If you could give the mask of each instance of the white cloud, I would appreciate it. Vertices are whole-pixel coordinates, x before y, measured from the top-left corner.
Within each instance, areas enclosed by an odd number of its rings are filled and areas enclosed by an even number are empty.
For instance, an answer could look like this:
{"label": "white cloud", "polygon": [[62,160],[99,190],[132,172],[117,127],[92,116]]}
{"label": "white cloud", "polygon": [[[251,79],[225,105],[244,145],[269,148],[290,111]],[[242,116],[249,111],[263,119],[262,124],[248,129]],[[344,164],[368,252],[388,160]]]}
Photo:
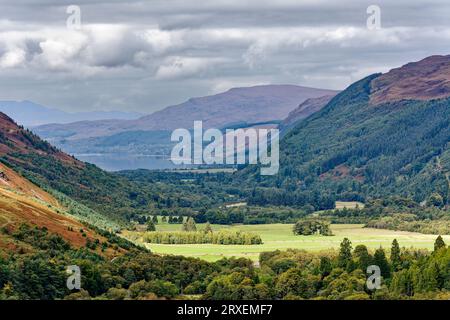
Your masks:
{"label": "white cloud", "polygon": [[163,64],[158,69],[156,73],[156,78],[165,80],[170,79],[176,79],[185,78],[197,75],[198,76],[209,68],[213,66],[226,61],[226,60],[218,58],[210,58],[188,57],[182,57],[178,56],[176,57],[170,57],[166,59]]}
{"label": "white cloud", "polygon": [[26,99],[67,109],[94,108],[107,109],[113,106],[121,106],[147,112],[182,101],[193,96],[200,96],[238,86],[273,83],[289,83],[321,87],[342,88],[361,77],[434,54],[449,54],[448,43],[450,39],[450,2],[446,0],[432,0],[420,3],[403,0],[394,1],[380,0],[383,28],[377,32],[366,29],[367,5],[358,0],[329,1],[325,0],[279,0],[221,0],[204,2],[200,5],[196,0],[173,0],[135,1],[131,4],[124,0],[78,1],[82,12],[82,28],[79,32],[66,29],[66,6],[73,3],[68,0],[25,1],[1,0],[0,7],[0,99]]}
{"label": "white cloud", "polygon": [[18,67],[24,63],[26,56],[26,52],[23,50],[19,48],[15,48],[11,50],[4,53],[0,58],[0,67],[3,68],[11,68]]}

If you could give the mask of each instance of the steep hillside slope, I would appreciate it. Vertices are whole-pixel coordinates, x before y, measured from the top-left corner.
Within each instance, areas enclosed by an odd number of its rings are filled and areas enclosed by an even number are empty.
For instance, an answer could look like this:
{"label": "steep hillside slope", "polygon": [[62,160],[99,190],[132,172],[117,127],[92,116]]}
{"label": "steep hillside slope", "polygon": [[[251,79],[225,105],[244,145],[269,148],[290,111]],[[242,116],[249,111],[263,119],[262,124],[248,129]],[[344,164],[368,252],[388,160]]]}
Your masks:
{"label": "steep hillside slope", "polygon": [[35,185],[25,179],[9,168],[0,163],[0,228],[7,232],[2,232],[0,236],[0,248],[5,248],[11,250],[15,250],[21,247],[19,243],[9,236],[24,224],[32,227],[45,228],[49,234],[56,234],[76,248],[85,247],[88,241],[93,242],[104,242],[107,240],[94,230],[78,221],[66,213],[66,209],[52,196]]}
{"label": "steep hillside slope", "polygon": [[0,188],[4,191],[10,190],[29,198],[33,198],[38,201],[49,204],[50,206],[59,208],[61,206],[56,199],[48,193],[38,187],[19,175],[11,169],[4,165],[5,164],[0,163]]}
{"label": "steep hillside slope", "polygon": [[[440,193],[448,203],[449,186],[446,178],[449,172],[447,166],[439,165],[439,159],[446,159],[449,151],[450,131],[450,92],[445,88],[450,80],[449,68],[450,56],[435,56],[416,63],[409,64],[383,75],[378,74],[370,76],[354,84],[331,100],[323,109],[300,123],[285,137],[280,146],[281,160],[279,176],[262,179],[263,185],[280,187],[284,190],[308,190],[331,195],[341,199],[357,199],[387,195],[401,195],[410,196],[419,201],[423,201],[433,192]],[[250,176],[250,182],[257,178],[255,168],[249,168],[241,175],[245,179]]]}
{"label": "steep hillside slope", "polygon": [[319,111],[328,104],[331,100],[337,93],[336,94],[326,95],[321,97],[308,99],[299,105],[297,108],[290,112],[286,119],[283,120],[280,125],[281,130],[285,130],[293,126],[300,121],[306,118],[312,114]]}

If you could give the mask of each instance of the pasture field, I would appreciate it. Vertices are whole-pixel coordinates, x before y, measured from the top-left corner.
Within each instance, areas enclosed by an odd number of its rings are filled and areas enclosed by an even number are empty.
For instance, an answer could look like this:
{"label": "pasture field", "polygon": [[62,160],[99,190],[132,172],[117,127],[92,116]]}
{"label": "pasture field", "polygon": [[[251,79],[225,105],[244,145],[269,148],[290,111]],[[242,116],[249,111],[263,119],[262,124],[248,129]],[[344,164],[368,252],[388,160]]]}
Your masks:
{"label": "pasture field", "polygon": [[350,209],[354,209],[358,207],[360,208],[364,208],[364,204],[360,202],[352,201],[336,201],[336,209],[343,209],[345,208]]}
{"label": "pasture field", "polygon": [[[263,225],[236,225],[230,226],[212,225],[213,231],[226,228],[259,234],[264,242],[262,245],[224,245],[202,244],[177,245],[155,244],[144,244],[155,253],[180,255],[200,258],[205,260],[212,261],[218,260],[224,257],[245,257],[257,262],[260,252],[293,249],[302,249],[314,251],[333,249],[338,250],[342,239],[346,237],[352,241],[353,247],[359,244],[364,244],[370,249],[375,249],[381,246],[389,251],[393,239],[397,239],[401,247],[423,248],[432,250],[437,235],[428,235],[417,233],[366,228],[361,225],[337,224],[331,226],[334,235],[326,237],[318,235],[306,236],[297,236],[292,233],[293,224],[267,224]],[[142,232],[136,231],[124,231],[123,236],[142,245]],[[181,231],[181,225],[175,224],[159,223],[156,231]],[[450,243],[450,236],[443,236],[445,242]],[[199,231],[205,227],[201,224],[196,224]]]}

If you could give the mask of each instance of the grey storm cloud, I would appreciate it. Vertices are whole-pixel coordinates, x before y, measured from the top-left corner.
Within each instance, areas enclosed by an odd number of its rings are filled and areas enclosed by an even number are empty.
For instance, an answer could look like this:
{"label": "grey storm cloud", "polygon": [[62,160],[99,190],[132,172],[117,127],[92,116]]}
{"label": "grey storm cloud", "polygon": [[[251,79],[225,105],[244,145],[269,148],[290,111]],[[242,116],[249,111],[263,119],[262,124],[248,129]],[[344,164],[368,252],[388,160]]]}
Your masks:
{"label": "grey storm cloud", "polygon": [[[286,83],[325,88],[340,89],[369,74],[379,72],[434,54],[450,54],[450,2],[446,0],[410,1],[375,1],[381,9],[382,29],[369,31],[366,25],[368,15],[366,10],[374,1],[348,0],[335,1],[315,0],[214,0],[208,1],[186,0],[122,1],[88,0],[2,0],[0,4],[0,100],[29,100],[70,111],[101,110],[139,111],[149,113],[165,106],[181,102],[191,97],[211,94],[239,86]],[[65,26],[68,15],[65,11],[70,4],[81,8],[81,30],[70,30]]]}

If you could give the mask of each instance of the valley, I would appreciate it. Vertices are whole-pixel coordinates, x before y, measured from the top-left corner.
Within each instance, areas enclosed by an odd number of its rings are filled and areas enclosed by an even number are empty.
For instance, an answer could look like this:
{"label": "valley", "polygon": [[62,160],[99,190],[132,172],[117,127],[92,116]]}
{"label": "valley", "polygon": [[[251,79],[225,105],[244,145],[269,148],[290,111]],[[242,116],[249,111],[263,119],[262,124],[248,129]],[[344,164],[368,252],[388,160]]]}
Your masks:
{"label": "valley", "polygon": [[[385,73],[367,76],[339,93],[295,86],[239,88],[210,97],[194,98],[181,105],[170,107],[167,112],[178,117],[165,120],[162,112],[135,120],[111,120],[43,126],[35,131],[21,126],[6,114],[0,112],[0,299],[179,299],[188,295],[203,299],[422,299],[448,299],[450,288],[450,230],[449,185],[450,93],[447,89],[449,56],[434,56]],[[236,168],[190,168],[183,170],[144,170],[137,161],[122,171],[110,172],[68,154],[39,135],[40,130],[88,148],[100,141],[120,154],[127,148],[141,148],[147,140],[162,150],[169,129],[192,121],[181,112],[192,107],[192,117],[209,115],[213,107],[221,110],[207,124],[238,128],[271,122],[284,127],[280,147],[280,171],[276,176],[260,176],[261,165],[243,165]],[[64,267],[78,264],[83,273],[83,289],[72,293],[65,285]],[[365,285],[367,268],[370,264],[380,266],[383,288],[373,293]],[[419,91],[425,86],[430,89],[420,96],[410,89],[415,82]],[[418,69],[431,81],[418,81],[414,75]],[[238,117],[245,113],[250,118],[226,118],[227,111]],[[409,84],[403,93],[397,82]],[[232,109],[222,108],[232,100]]]}
{"label": "valley", "polygon": [[[340,244],[344,238],[348,238],[354,245],[363,244],[372,252],[380,247],[389,249],[393,240],[397,239],[401,247],[432,250],[437,235],[426,235],[421,233],[367,228],[360,224],[333,224],[331,228],[334,236],[324,237],[319,235],[305,236],[295,236],[292,232],[293,224],[265,224],[263,225],[236,225],[230,226],[212,225],[213,231],[218,231],[222,229],[256,233],[260,235],[263,241],[263,245],[222,245],[200,244],[178,245],[152,244],[146,244],[141,237],[146,232],[124,231],[122,235],[127,239],[145,246],[153,252],[161,254],[172,254],[198,258],[208,261],[216,261],[221,259],[234,257],[251,259],[253,261],[259,261],[259,257],[262,252],[269,252],[279,250],[300,249],[314,252],[327,251],[338,251]],[[163,224],[157,224],[156,231],[181,231],[180,225]],[[446,242],[450,242],[450,234],[443,237]],[[197,224],[199,230],[204,229],[204,224]]]}
{"label": "valley", "polygon": [[376,307],[399,303],[402,318],[422,307],[418,300],[450,300],[450,35],[450,0],[368,2],[359,0],[332,1],[190,0],[115,1],[1,0],[0,11],[0,306],[11,306],[13,316],[29,310],[15,301],[31,301],[34,307],[62,306],[62,313],[49,308],[34,313],[62,317],[67,311],[81,319],[95,316],[76,301],[86,301],[106,317],[107,312],[129,316],[142,306],[146,315],[163,314],[163,318],[282,318],[282,312],[297,315],[332,313],[360,317],[351,300],[369,300],[365,309],[375,314]]}

